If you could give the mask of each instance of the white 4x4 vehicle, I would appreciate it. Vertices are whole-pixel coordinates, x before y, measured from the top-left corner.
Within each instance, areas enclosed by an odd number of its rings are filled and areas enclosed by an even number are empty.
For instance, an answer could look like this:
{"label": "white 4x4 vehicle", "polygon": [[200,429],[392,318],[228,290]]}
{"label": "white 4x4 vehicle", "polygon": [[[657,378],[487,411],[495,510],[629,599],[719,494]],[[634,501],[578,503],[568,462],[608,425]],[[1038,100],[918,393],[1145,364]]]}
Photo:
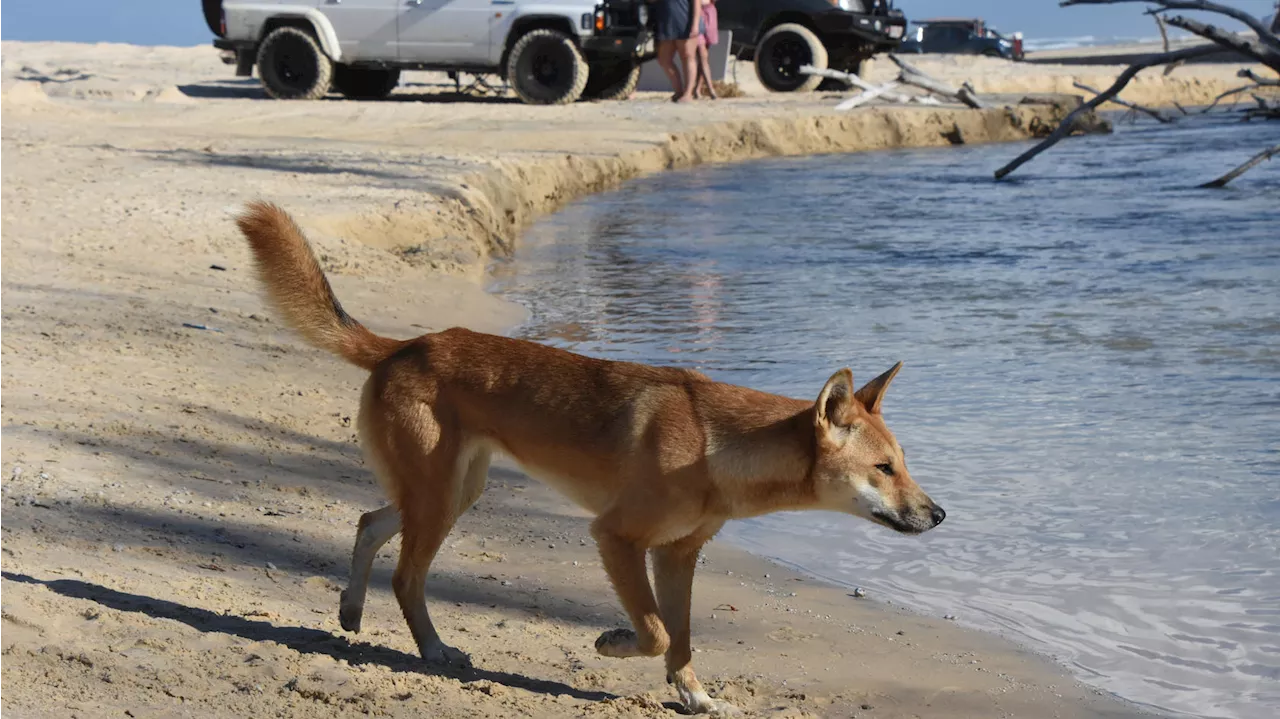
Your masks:
{"label": "white 4x4 vehicle", "polygon": [[254,64],[268,95],[281,99],[317,99],[333,89],[354,100],[386,97],[398,83],[401,69],[501,74],[524,102],[535,104],[562,104],[580,99],[614,99],[627,97],[636,86],[649,37],[647,9],[643,0],[333,0],[202,0],[206,22],[217,37],[214,46],[235,53],[238,75],[251,76]]}

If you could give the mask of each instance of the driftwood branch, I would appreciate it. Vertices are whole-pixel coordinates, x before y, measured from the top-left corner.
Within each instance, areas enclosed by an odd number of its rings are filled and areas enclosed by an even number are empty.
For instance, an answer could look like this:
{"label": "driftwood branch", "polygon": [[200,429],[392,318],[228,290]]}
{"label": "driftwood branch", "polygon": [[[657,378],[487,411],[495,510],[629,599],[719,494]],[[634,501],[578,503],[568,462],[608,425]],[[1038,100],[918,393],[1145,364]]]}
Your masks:
{"label": "driftwood branch", "polygon": [[[1170,52],[1170,44],[1166,25],[1162,15],[1156,14],[1152,16],[1156,23],[1162,39],[1163,52]],[[1163,75],[1167,76],[1171,74],[1181,63],[1174,62],[1167,65],[1164,70]]]}
{"label": "driftwood branch", "polygon": [[[1142,112],[1165,124],[1172,123],[1174,119],[1166,116],[1156,110],[1121,99],[1117,96],[1112,98],[1110,101],[1115,104],[1137,111]],[[1073,83],[1074,87],[1093,93],[1095,95],[1102,94],[1096,89],[1083,83],[1077,81]]]}
{"label": "driftwood branch", "polygon": [[1280,51],[1259,39],[1255,41],[1217,27],[1181,16],[1166,17],[1167,25],[1180,28],[1205,38],[1223,47],[1234,50],[1280,72]]}
{"label": "driftwood branch", "polygon": [[847,99],[836,105],[835,110],[840,111],[847,111],[878,98],[882,96],[893,95],[903,99],[899,101],[910,102],[909,98],[891,92],[898,87],[898,82],[888,82],[876,87],[865,90],[857,96]]}
{"label": "driftwood branch", "polygon": [[933,99],[894,92],[899,83],[895,82],[889,82],[878,86],[869,83],[856,74],[829,69],[818,69],[808,64],[800,68],[801,74],[814,75],[838,80],[860,89],[861,93],[843,101],[834,108],[839,111],[847,111],[878,98],[882,98],[888,101],[903,104],[915,102],[920,103]]}
{"label": "driftwood branch", "polygon": [[1237,71],[1237,77],[1248,79],[1258,86],[1280,86],[1280,78],[1268,78],[1258,75],[1249,68],[1245,68]]}
{"label": "driftwood branch", "polygon": [[1264,161],[1268,160],[1276,154],[1280,154],[1280,143],[1259,153],[1246,162],[1220,177],[1210,182],[1204,183],[1198,187],[1203,188],[1220,188],[1224,187],[1233,180]]}
{"label": "driftwood branch", "polygon": [[1247,121],[1257,118],[1261,118],[1271,120],[1280,120],[1280,103],[1274,103],[1256,94],[1252,96],[1258,106],[1245,110],[1244,120]]}
{"label": "driftwood branch", "polygon": [[1108,89],[1073,110],[1047,138],[995,172],[995,178],[1000,179],[1006,176],[1068,135],[1078,118],[1084,113],[1091,111],[1116,96],[1142,69],[1170,62],[1191,59],[1219,51],[1217,47],[1195,47],[1167,53],[1161,53],[1129,66]]}
{"label": "driftwood branch", "polygon": [[1207,106],[1202,109],[1199,114],[1205,114],[1213,110],[1216,105],[1224,99],[1231,96],[1256,89],[1260,86],[1256,84],[1250,84],[1228,90],[1219,95]]}
{"label": "driftwood branch", "polygon": [[937,95],[954,99],[974,109],[982,109],[986,107],[978,98],[972,87],[965,83],[959,89],[953,88],[931,77],[893,53],[889,53],[888,57],[902,70],[897,80],[900,83],[915,86]]}
{"label": "driftwood branch", "polygon": [[1201,0],[1061,0],[1059,6],[1114,4],[1129,2],[1142,2],[1159,6],[1161,10],[1195,10],[1221,14],[1236,20],[1247,26],[1257,34],[1261,42],[1265,43],[1280,52],[1280,41],[1260,19],[1249,13],[1238,8],[1218,3]]}
{"label": "driftwood branch", "polygon": [[805,65],[800,68],[801,74],[813,75],[838,80],[864,91],[864,93],[871,92],[876,92],[887,100],[904,103],[911,101],[911,96],[903,94],[889,92],[896,83],[887,83],[877,86],[864,80],[857,74],[835,70],[827,68],[819,69],[811,65]]}

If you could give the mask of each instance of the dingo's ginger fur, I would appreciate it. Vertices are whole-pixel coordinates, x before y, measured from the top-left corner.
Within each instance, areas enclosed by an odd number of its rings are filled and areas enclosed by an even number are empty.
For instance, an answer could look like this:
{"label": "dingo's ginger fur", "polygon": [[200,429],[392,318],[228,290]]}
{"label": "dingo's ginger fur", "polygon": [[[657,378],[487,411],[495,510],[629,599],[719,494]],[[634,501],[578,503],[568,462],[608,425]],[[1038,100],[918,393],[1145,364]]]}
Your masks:
{"label": "dingo's ginger fur", "polygon": [[[691,668],[690,619],[691,584],[699,550],[728,520],[782,510],[827,509],[858,515],[905,533],[921,533],[939,524],[946,515],[910,478],[901,448],[881,418],[881,400],[900,363],[856,391],[849,369],[833,374],[812,403],[715,382],[694,371],[595,359],[529,342],[455,328],[402,341],[377,336],[343,311],[300,230],[284,211],[268,203],[253,203],[237,223],[252,247],[268,295],[290,324],[310,342],[370,371],[357,420],[363,452],[393,504],[361,517],[352,561],[350,586],[343,595],[340,616],[345,629],[359,630],[370,565],[377,550],[397,532],[404,534],[393,589],[423,658],[433,662],[466,663],[467,655],[442,643],[427,611],[424,586],[433,559],[453,524],[483,493],[491,451],[501,451],[596,516],[591,526],[604,567],[635,630],[605,631],[594,644],[599,653],[614,657],[665,655],[668,673],[688,711],[705,712],[729,708],[706,695]],[[646,551],[653,560],[656,596],[646,573]]]}

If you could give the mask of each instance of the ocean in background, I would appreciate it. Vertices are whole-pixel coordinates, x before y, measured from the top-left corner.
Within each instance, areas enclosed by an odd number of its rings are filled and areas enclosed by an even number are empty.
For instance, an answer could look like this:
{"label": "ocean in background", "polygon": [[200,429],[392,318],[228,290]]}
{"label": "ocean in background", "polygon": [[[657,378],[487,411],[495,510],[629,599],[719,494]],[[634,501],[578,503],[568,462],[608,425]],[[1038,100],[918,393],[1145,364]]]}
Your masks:
{"label": "ocean in background", "polygon": [[906,360],[884,404],[887,420],[907,450],[912,474],[949,513],[947,522],[923,537],[904,537],[852,517],[833,514],[783,514],[729,524],[722,537],[837,583],[866,587],[872,597],[1005,634],[1070,666],[1087,683],[1168,713],[1249,719],[1280,717],[1280,161],[1264,164],[1221,191],[1193,189],[1280,140],[1280,125],[1201,116],[1170,126],[1120,124],[1115,134],[1067,140],[998,184],[990,174],[1024,146],[994,145],[774,160],[661,174],[579,202],[533,226],[514,261],[495,267],[495,291],[529,307],[533,317],[518,334],[595,356],[698,368],[715,379],[803,398],[815,397],[829,374],[847,364],[862,381]]}
{"label": "ocean in background", "polygon": [[[1161,42],[1160,36],[1148,37],[1131,37],[1085,35],[1081,36],[1053,38],[1031,37],[1024,38],[1024,50],[1028,52],[1107,46],[1140,44]],[[1186,36],[1185,34],[1172,34],[1171,39],[1176,40]]]}

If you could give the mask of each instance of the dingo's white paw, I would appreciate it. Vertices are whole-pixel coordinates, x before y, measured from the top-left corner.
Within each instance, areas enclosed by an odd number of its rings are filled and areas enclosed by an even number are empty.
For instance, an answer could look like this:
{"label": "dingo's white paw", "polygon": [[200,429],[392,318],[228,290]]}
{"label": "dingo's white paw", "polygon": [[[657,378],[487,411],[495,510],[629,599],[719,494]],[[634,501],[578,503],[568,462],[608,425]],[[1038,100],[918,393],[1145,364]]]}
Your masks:
{"label": "dingo's white paw", "polygon": [[711,698],[704,693],[699,696],[695,696],[693,701],[686,703],[685,708],[692,714],[703,714],[719,718],[740,717],[743,713],[735,706],[725,701]]}

